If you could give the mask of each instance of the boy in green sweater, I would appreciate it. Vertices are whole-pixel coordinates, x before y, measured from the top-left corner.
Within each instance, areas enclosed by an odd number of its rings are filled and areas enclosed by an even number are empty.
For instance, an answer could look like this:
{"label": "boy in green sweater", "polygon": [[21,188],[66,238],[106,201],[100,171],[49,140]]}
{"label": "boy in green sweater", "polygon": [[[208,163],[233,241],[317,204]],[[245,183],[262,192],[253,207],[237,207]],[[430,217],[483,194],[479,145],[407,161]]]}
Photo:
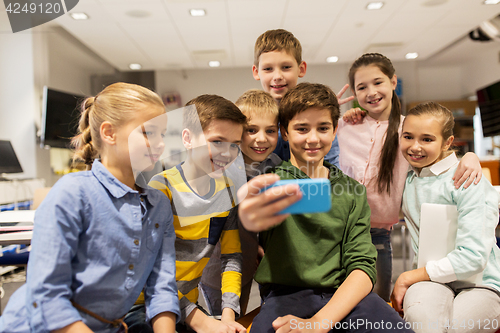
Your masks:
{"label": "boy in green sweater", "polygon": [[299,215],[289,215],[281,224],[259,234],[266,254],[257,269],[255,280],[263,285],[261,292],[264,301],[260,313],[253,321],[252,332],[328,332],[335,329],[353,332],[383,331],[388,332],[412,332],[398,314],[379,297],[371,291],[375,282],[376,272],[375,267],[376,251],[370,237],[370,209],[368,205],[364,186],[345,175],[337,168],[324,160],[334,138],[340,113],[337,98],[331,89],[321,84],[301,83],[291,90],[283,97],[279,109],[279,122],[284,140],[289,141],[291,156],[290,161],[284,161],[273,171],[283,179],[326,178],[330,180],[332,192],[332,208],[329,212]]}

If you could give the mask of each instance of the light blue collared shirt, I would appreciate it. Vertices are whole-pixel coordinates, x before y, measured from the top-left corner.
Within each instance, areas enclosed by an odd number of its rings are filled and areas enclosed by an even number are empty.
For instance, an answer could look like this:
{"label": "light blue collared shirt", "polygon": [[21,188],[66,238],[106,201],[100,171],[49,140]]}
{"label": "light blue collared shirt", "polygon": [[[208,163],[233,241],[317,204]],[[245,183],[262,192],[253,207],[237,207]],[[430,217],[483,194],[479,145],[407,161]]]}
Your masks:
{"label": "light blue collared shirt", "polygon": [[421,204],[430,203],[457,206],[458,214],[457,231],[455,243],[455,249],[439,260],[428,262],[426,266],[427,273],[432,281],[447,283],[457,280],[464,280],[483,271],[482,285],[489,286],[500,292],[500,250],[496,245],[495,228],[498,223],[499,214],[498,207],[499,198],[497,192],[487,180],[483,177],[477,185],[471,185],[465,190],[462,186],[456,190],[452,178],[459,162],[454,153],[428,167],[422,168],[418,174],[415,169],[411,169],[408,173],[404,190],[402,208],[411,237],[413,249],[418,257],[418,252]]}
{"label": "light blue collared shirt", "polygon": [[71,305],[70,300],[109,320],[121,318],[128,312],[144,287],[148,320],[163,312],[172,312],[180,316],[175,278],[175,236],[171,206],[167,197],[160,192],[151,188],[144,189],[142,193],[131,189],[118,180],[97,160],[90,171],[76,173],[65,176],[54,186],[35,214],[35,224],[27,273],[27,283],[15,292],[0,319],[0,332],[47,332],[64,327],[74,322],[81,320],[95,332],[114,332],[118,330],[79,311]]}

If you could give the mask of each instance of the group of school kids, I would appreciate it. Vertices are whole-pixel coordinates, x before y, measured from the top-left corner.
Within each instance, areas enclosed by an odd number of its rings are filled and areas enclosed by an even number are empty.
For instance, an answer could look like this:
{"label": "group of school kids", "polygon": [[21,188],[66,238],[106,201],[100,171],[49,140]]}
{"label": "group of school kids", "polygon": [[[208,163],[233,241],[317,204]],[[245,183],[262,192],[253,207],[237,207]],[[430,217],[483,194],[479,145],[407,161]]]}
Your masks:
{"label": "group of school kids", "polygon": [[[13,294],[0,320],[0,332],[203,332],[247,332],[236,320],[246,313],[253,279],[259,283],[262,305],[252,324],[251,332],[495,332],[494,320],[500,321],[500,251],[493,243],[492,231],[498,222],[498,198],[491,195],[491,185],[480,176],[479,160],[470,153],[459,162],[448,149],[454,136],[445,134],[437,105],[426,106],[430,112],[410,113],[405,120],[395,92],[397,75],[389,59],[377,53],[364,54],[352,64],[349,74],[350,88],[364,110],[352,109],[341,120],[339,106],[352,98],[340,99],[348,85],[336,95],[324,84],[296,82],[307,73],[299,42],[290,32],[280,29],[267,31],[256,39],[253,74],[264,90],[248,90],[234,103],[218,95],[201,95],[188,102],[184,108],[182,138],[187,154],[185,161],[154,176],[146,187],[136,184],[137,173],[154,165],[163,151],[166,119],[159,96],[143,87],[121,83],[111,85],[83,104],[79,135],[73,140],[79,158],[85,161],[90,170],[62,177],[37,211],[26,284]],[[418,244],[418,208],[428,191],[436,194],[432,200],[459,206],[459,231],[462,216],[467,230],[457,236],[457,248],[452,256],[402,274],[391,293],[392,257],[390,235],[402,205],[408,207],[412,244]],[[302,197],[297,185],[287,185],[280,191],[261,191],[279,179],[327,178],[333,190],[331,211],[321,213],[285,215],[277,213]],[[469,315],[474,324],[472,329],[452,329],[450,324]],[[483,272],[483,281],[476,285],[456,284],[477,272]],[[452,292],[433,300],[432,283]],[[470,301],[479,304],[476,311],[454,311]],[[417,190],[413,178],[427,180]],[[200,290],[208,309],[198,305]],[[416,286],[410,302],[402,299]],[[244,182],[239,184],[237,172],[243,173]],[[131,144],[133,138],[147,145]],[[435,180],[447,186],[431,186]],[[406,194],[405,183],[413,192]],[[445,187],[446,195],[437,193]],[[427,325],[436,322],[436,328]]]}

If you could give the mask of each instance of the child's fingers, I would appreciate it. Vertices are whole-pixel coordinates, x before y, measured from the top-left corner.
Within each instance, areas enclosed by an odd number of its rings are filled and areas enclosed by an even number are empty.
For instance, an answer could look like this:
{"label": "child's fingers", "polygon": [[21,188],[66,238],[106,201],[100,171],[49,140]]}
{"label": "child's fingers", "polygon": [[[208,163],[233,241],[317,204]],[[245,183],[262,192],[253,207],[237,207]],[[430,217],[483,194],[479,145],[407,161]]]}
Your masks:
{"label": "child's fingers", "polygon": [[341,98],[348,88],[349,86],[349,84],[347,84],[338,92],[337,97],[339,105],[342,105],[354,99],[354,96],[351,96],[343,99]]}
{"label": "child's fingers", "polygon": [[288,323],[290,319],[291,315],[286,315],[288,316],[280,317],[279,317],[273,321],[272,325],[275,330],[277,330],[281,327]]}
{"label": "child's fingers", "polygon": [[480,169],[477,171],[476,172],[474,184],[477,185],[481,179],[482,177],[482,170]]}
{"label": "child's fingers", "polygon": [[345,84],[341,90],[337,93],[337,98],[340,99],[347,90],[349,88],[349,84]]}
{"label": "child's fingers", "polygon": [[467,180],[465,181],[464,185],[464,189],[466,189],[474,182],[475,178],[475,174],[476,173],[472,172]]}
{"label": "child's fingers", "polygon": [[234,322],[230,324],[227,324],[235,330],[235,332],[241,333],[245,333],[247,332],[245,327],[239,323],[235,321],[236,322]]}
{"label": "child's fingers", "polygon": [[338,99],[339,106],[340,105],[342,105],[350,101],[354,100],[354,96],[352,96],[342,99]]}
{"label": "child's fingers", "polygon": [[[462,175],[458,180],[455,180],[454,184],[457,190],[462,184],[464,184],[468,178],[470,178],[472,172],[469,170],[465,170],[465,171]],[[464,188],[465,190],[471,182],[472,184],[473,179],[471,178],[469,184],[465,183]]]}
{"label": "child's fingers", "polygon": [[259,194],[263,188],[270,185],[274,183],[280,179],[278,175],[274,174],[264,174],[253,178],[249,182],[244,185],[238,190],[237,195],[239,202],[243,201],[247,196],[254,196]]}

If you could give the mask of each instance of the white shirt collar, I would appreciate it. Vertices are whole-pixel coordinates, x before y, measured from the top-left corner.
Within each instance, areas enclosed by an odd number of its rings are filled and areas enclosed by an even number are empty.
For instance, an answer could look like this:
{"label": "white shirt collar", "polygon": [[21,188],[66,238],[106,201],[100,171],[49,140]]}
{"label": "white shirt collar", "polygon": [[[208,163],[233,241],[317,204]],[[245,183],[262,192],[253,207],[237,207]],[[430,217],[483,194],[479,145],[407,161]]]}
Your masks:
{"label": "white shirt collar", "polygon": [[458,164],[458,159],[455,154],[455,151],[443,159],[436,163],[430,166],[422,168],[419,174],[414,168],[415,174],[419,177],[426,177],[437,176],[447,171],[452,167]]}

